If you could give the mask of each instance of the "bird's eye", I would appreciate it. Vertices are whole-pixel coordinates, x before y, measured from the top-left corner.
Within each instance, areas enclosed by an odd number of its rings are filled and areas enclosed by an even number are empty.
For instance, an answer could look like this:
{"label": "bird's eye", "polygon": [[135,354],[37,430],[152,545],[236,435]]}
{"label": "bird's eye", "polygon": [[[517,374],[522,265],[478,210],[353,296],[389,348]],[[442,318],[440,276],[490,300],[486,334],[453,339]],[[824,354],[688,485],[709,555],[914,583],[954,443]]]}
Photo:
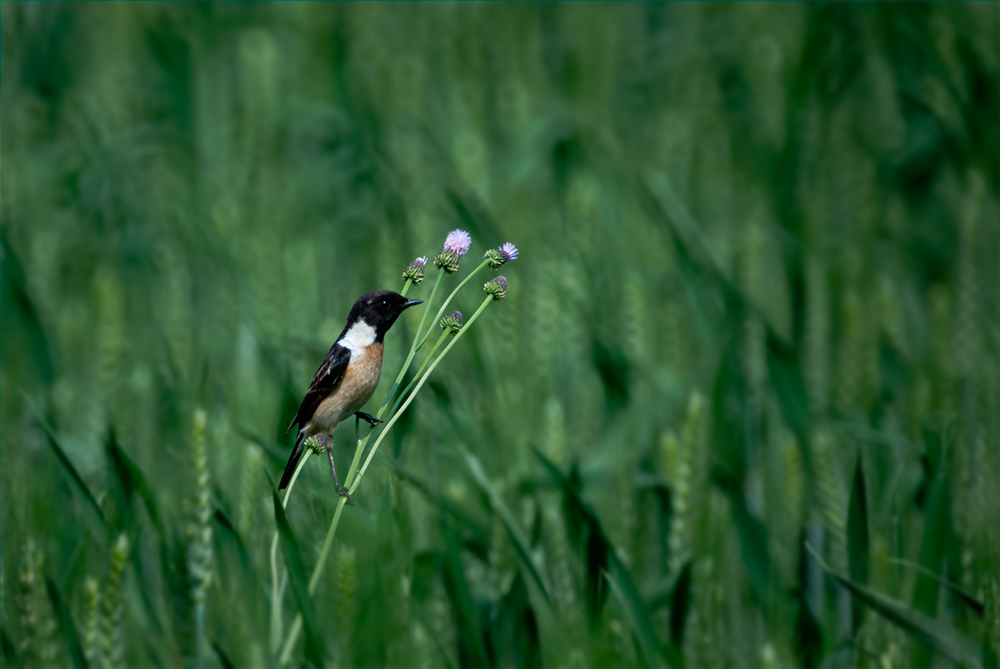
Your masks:
{"label": "bird's eye", "polygon": [[388,304],[387,300],[382,300],[382,306],[387,306]]}

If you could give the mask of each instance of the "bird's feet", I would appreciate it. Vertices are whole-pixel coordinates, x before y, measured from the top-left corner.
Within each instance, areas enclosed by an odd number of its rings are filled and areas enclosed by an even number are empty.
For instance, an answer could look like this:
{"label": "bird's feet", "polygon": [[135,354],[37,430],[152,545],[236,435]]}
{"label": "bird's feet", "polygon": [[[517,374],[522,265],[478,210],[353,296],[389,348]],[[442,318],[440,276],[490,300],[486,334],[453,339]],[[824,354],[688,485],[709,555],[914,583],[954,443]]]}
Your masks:
{"label": "bird's feet", "polygon": [[339,484],[335,466],[334,458],[332,448],[328,452],[330,466],[334,484],[334,488],[338,495],[345,498],[348,505],[353,506],[353,501],[347,488]]}
{"label": "bird's feet", "polygon": [[354,506],[353,500],[349,492],[348,488],[338,484],[335,484],[335,490],[339,496],[346,498],[346,504],[350,506]]}
{"label": "bird's feet", "polygon": [[370,426],[374,428],[379,424],[384,422],[383,420],[375,417],[368,413],[359,411],[355,413],[356,418],[362,419],[369,423]]}

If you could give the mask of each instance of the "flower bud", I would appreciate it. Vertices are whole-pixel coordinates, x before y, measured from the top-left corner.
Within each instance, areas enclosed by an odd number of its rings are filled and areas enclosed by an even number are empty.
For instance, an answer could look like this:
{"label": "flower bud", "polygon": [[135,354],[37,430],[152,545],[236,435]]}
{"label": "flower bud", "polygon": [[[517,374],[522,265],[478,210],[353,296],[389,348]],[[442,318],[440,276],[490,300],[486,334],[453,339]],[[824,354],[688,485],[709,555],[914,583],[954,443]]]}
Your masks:
{"label": "flower bud", "polygon": [[496,249],[489,249],[483,257],[489,261],[489,267],[493,269],[497,269],[505,263],[518,258],[518,249],[511,243],[508,242]]}
{"label": "flower bud", "polygon": [[459,267],[459,256],[452,251],[444,250],[434,258],[434,264],[441,269],[450,274],[456,272]]}
{"label": "flower bud", "polygon": [[440,326],[446,330],[450,330],[451,335],[455,335],[461,330],[463,323],[463,318],[460,311],[454,311],[443,316],[440,322]]}
{"label": "flower bud", "polygon": [[321,434],[317,434],[306,439],[304,443],[304,447],[309,448],[313,451],[313,453],[318,455],[324,453],[326,449],[325,437]]}
{"label": "flower bud", "polygon": [[402,278],[409,280],[415,285],[419,285],[424,277],[424,272],[427,259],[426,255],[415,259],[403,269]]}
{"label": "flower bud", "polygon": [[497,276],[484,284],[484,291],[493,297],[494,301],[499,301],[505,297],[507,286],[507,282],[504,276]]}

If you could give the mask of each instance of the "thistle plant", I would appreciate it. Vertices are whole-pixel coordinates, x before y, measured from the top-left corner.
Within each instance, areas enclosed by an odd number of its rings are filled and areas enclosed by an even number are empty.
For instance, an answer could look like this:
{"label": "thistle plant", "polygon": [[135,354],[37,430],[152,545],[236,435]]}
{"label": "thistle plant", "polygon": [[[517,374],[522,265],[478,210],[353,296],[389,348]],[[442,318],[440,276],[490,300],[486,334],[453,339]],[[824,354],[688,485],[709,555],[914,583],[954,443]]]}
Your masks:
{"label": "thistle plant", "polygon": [[[387,434],[410,405],[438,365],[488,307],[506,296],[508,283],[504,276],[496,276],[483,284],[485,297],[467,322],[460,311],[444,312],[450,303],[475,275],[486,268],[496,269],[519,257],[518,248],[509,242],[486,252],[481,263],[464,278],[441,304],[436,315],[428,321],[428,317],[444,277],[458,271],[460,259],[467,254],[471,245],[471,235],[458,228],[448,234],[442,249],[433,262],[439,271],[429,296],[405,361],[375,417],[386,419],[362,438],[357,429],[354,455],[344,482],[348,494],[339,499],[318,559],[308,583],[308,595],[314,594],[325,569],[344,508],[355,493]],[[281,664],[288,664],[303,623],[301,615],[297,616],[287,636],[283,634],[281,607],[285,579],[279,576],[277,561],[278,535],[276,531],[271,548],[272,590],[271,641],[274,652],[280,651],[279,660]],[[399,388],[417,352],[430,335],[436,323],[441,328],[441,334],[424,358],[410,383],[400,393]],[[414,259],[403,270],[404,285],[401,294],[405,296],[411,287],[423,282],[427,259],[425,255]],[[287,486],[282,505],[286,506],[300,472],[314,450],[326,448],[319,437],[306,442],[307,447]]]}

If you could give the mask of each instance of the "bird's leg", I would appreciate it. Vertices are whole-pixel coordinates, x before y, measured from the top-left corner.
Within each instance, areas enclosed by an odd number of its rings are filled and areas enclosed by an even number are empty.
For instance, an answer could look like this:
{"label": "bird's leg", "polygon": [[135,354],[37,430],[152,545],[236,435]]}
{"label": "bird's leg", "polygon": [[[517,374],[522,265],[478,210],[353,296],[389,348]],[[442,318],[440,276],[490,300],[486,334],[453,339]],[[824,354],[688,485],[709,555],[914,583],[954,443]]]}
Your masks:
{"label": "bird's leg", "polygon": [[384,422],[383,420],[375,417],[368,413],[359,411],[354,413],[357,419],[363,419],[368,422],[370,426],[374,428],[379,424]]}
{"label": "bird's leg", "polygon": [[353,501],[349,493],[347,488],[339,484],[335,466],[333,450],[333,441],[331,437],[327,444],[327,451],[334,483],[334,489],[341,497],[345,497],[347,501],[347,504],[353,506]]}

